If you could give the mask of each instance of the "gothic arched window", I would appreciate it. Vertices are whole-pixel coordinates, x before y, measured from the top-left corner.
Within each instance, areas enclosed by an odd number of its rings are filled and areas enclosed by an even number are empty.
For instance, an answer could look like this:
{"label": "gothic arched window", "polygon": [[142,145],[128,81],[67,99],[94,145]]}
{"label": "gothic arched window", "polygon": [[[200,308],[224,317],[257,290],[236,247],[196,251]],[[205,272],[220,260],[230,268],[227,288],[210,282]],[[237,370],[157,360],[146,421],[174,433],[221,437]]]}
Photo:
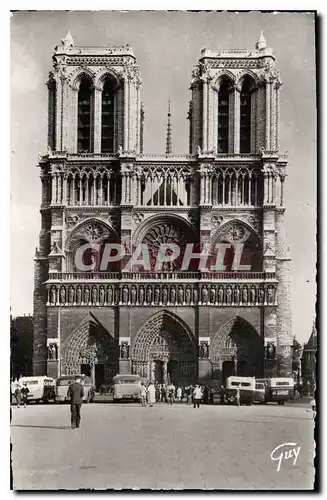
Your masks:
{"label": "gothic arched window", "polygon": [[78,94],[78,152],[91,152],[91,99],[92,95],[91,82],[87,78],[83,78],[80,83]]}
{"label": "gothic arched window", "polygon": [[252,82],[250,78],[245,77],[243,81],[241,90],[240,99],[240,153],[250,153],[251,149],[251,90]]}
{"label": "gothic arched window", "polygon": [[230,83],[227,79],[223,79],[218,92],[218,153],[228,153],[229,131],[229,93]]}
{"label": "gothic arched window", "polygon": [[109,79],[104,85],[102,93],[102,109],[101,132],[101,151],[103,152],[112,153],[114,150],[114,98],[114,85],[113,81]]}

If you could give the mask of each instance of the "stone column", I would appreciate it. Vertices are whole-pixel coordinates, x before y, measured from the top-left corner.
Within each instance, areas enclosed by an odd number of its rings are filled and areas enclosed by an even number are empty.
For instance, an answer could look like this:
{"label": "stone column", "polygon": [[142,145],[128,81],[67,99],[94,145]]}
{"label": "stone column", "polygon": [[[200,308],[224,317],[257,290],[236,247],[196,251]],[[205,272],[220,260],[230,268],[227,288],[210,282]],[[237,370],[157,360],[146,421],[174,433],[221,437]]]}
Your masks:
{"label": "stone column", "polygon": [[100,87],[94,86],[94,97],[93,101],[94,109],[94,122],[93,149],[94,153],[101,153],[101,147],[102,125],[102,90]]}
{"label": "stone column", "polygon": [[235,86],[234,88],[233,97],[234,97],[233,102],[234,127],[233,132],[233,145],[234,151],[233,149],[234,154],[239,154],[240,150],[240,90],[239,88]]}
{"label": "stone column", "polygon": [[168,374],[167,367],[168,363],[169,362],[165,361],[163,363],[163,383],[166,384],[168,383]]}

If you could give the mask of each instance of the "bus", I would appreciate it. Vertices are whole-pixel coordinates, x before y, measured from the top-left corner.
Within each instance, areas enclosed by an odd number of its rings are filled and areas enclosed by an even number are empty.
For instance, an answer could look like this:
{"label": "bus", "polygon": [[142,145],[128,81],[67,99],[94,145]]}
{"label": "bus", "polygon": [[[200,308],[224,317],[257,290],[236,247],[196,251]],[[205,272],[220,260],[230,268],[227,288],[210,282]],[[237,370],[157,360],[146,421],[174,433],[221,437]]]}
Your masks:
{"label": "bus", "polygon": [[265,403],[272,402],[276,402],[280,405],[284,405],[285,401],[293,398],[294,394],[294,382],[293,378],[281,377],[276,378],[256,379],[256,383],[265,383]]}
{"label": "bus", "polygon": [[68,390],[69,386],[77,380],[75,379],[80,379],[82,384],[84,388],[84,394],[83,401],[86,403],[92,402],[94,398],[95,394],[95,389],[91,378],[86,376],[82,374],[83,375],[64,375],[58,378],[56,384],[56,402],[60,403],[61,402],[69,402],[69,399],[67,395]]}
{"label": "bus", "polygon": [[19,378],[19,386],[22,388],[25,384],[29,390],[27,397],[27,402],[31,402],[31,401],[48,403],[51,401],[55,401],[55,381],[53,378],[45,376],[38,376],[24,377],[26,376]]}
{"label": "bus", "polygon": [[133,401],[137,402],[140,401],[140,390],[141,384],[144,380],[140,375],[134,375],[127,374],[125,375],[116,375],[113,379],[113,389],[112,387],[113,395],[113,402],[122,401]]}
{"label": "bus", "polygon": [[244,404],[251,405],[253,401],[254,397],[255,387],[255,377],[245,377],[231,376],[227,378],[226,383],[227,401],[231,403],[235,402],[236,398],[237,388],[240,392],[240,404]]}

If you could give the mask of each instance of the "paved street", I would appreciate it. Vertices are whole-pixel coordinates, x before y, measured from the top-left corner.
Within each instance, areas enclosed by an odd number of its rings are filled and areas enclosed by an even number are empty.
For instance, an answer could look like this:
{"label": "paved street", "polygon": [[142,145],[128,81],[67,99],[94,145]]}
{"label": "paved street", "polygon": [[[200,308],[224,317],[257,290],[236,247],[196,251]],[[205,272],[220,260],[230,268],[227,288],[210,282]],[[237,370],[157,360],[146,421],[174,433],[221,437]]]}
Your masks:
{"label": "paved street", "polygon": [[[152,408],[142,408],[135,404],[119,405],[99,404],[83,405],[81,429],[70,430],[69,405],[30,405],[27,409],[12,407],[12,464],[15,489],[103,489],[107,488],[208,489],[313,489],[314,473],[313,464],[314,448],[313,435],[314,423],[311,410],[301,407],[269,405],[265,406],[257,405],[249,407],[219,406],[204,406],[198,409],[183,404],[171,406],[160,403]],[[278,472],[277,461],[271,461],[270,454],[276,446],[287,442],[296,443],[301,447],[295,467],[292,459],[283,461]]]}

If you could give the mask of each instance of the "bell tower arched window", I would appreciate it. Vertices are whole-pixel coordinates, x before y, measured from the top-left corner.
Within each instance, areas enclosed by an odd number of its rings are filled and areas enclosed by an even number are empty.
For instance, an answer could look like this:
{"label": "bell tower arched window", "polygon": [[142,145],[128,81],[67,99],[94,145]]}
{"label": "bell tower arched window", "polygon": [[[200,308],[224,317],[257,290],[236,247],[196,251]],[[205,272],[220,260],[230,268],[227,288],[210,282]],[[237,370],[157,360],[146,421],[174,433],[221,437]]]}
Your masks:
{"label": "bell tower arched window", "polygon": [[223,79],[220,86],[218,93],[218,153],[228,153],[229,133],[229,90],[230,84],[227,79]]}
{"label": "bell tower arched window", "polygon": [[114,90],[114,82],[109,79],[104,85],[102,95],[102,109],[101,132],[101,151],[103,152],[112,153],[114,150]]}
{"label": "bell tower arched window", "polygon": [[250,78],[245,77],[243,81],[241,90],[240,99],[240,153],[250,153],[251,149],[251,90],[252,82]]}
{"label": "bell tower arched window", "polygon": [[78,94],[78,152],[91,152],[91,105],[92,93],[91,82],[87,78],[83,78],[80,83]]}

